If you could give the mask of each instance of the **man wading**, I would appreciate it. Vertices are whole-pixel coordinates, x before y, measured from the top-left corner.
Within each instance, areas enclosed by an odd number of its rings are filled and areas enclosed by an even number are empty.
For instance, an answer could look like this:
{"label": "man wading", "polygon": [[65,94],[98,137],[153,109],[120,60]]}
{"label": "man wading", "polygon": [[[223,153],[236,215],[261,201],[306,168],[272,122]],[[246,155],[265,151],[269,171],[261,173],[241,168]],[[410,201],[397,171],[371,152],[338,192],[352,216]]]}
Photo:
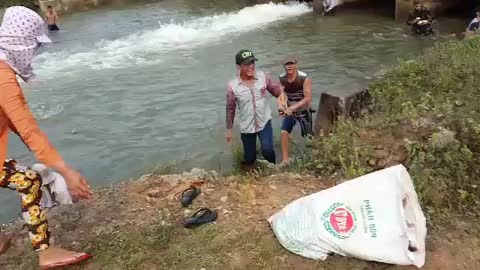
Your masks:
{"label": "man wading", "polygon": [[289,157],[289,135],[292,131],[297,121],[300,125],[302,137],[313,136],[312,120],[310,108],[312,98],[311,93],[312,81],[307,75],[307,74],[299,70],[297,65],[298,61],[295,57],[287,57],[284,62],[285,73],[280,76],[280,81],[284,90],[278,100],[280,114],[284,117],[282,125],[281,135],[282,147],[282,155],[283,159],[281,166],[288,165],[291,161]]}
{"label": "man wading", "polygon": [[432,19],[431,13],[428,9],[424,7],[421,1],[415,0],[414,3],[414,9],[409,15],[407,22],[407,24],[411,26],[414,33],[418,35],[424,36],[433,34],[433,31],[431,27]]}
{"label": "man wading", "polygon": [[477,36],[480,34],[479,30],[480,26],[480,7],[477,7],[475,10],[475,18],[471,21],[466,30],[465,36],[466,38],[470,38],[476,36]]}
{"label": "man wading", "polygon": [[47,13],[45,17],[46,22],[47,22],[49,32],[50,31],[56,31],[60,30],[58,26],[58,17],[57,13],[53,10],[52,6],[48,6],[47,9]]}
{"label": "man wading", "polygon": [[271,78],[263,72],[255,70],[255,61],[258,61],[250,50],[241,50],[236,55],[236,64],[239,71],[239,75],[228,83],[227,91],[226,120],[227,131],[226,138],[228,142],[232,142],[233,134],[232,130],[235,116],[235,112],[238,107],[238,113],[239,123],[244,152],[244,168],[251,168],[254,164],[256,160],[256,138],[259,137],[261,145],[261,151],[264,158],[269,162],[274,164],[276,162],[275,153],[273,145],[273,134],[271,120],[271,109],[268,104],[267,95],[267,91],[275,97],[279,97],[282,91],[280,85],[273,82]]}

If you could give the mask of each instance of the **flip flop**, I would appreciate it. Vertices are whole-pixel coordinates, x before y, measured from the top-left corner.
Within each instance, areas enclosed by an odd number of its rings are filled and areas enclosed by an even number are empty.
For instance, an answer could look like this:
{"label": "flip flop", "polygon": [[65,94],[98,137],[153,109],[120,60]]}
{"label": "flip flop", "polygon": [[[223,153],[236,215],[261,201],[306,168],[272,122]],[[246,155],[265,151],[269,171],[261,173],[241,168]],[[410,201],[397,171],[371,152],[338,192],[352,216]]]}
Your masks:
{"label": "flip flop", "polygon": [[180,201],[183,207],[186,207],[190,205],[193,201],[201,192],[201,190],[200,189],[193,186],[190,187],[183,191],[181,196]]}
{"label": "flip flop", "polygon": [[202,208],[196,212],[190,217],[185,219],[183,223],[184,228],[192,229],[204,224],[212,222],[216,220],[218,215],[216,210],[211,210],[207,208]]}
{"label": "flip flop", "polygon": [[11,235],[1,234],[0,237],[1,240],[3,241],[0,246],[0,254],[4,253],[10,246],[11,245],[12,237]]}
{"label": "flip flop", "polygon": [[40,266],[40,270],[47,270],[56,268],[70,265],[74,264],[87,260],[92,257],[90,254],[86,254],[85,252],[85,254],[78,256],[68,261],[65,261],[52,264],[44,266]]}

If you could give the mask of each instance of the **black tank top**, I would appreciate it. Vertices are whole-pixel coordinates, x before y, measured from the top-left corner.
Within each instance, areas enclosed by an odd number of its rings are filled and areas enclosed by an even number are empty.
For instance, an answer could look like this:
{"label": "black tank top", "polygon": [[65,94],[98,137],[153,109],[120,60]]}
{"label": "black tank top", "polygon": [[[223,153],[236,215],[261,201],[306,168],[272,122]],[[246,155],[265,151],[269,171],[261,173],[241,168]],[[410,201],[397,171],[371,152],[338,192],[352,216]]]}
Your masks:
{"label": "black tank top", "polygon": [[283,87],[284,87],[284,91],[288,99],[288,106],[290,106],[300,101],[304,98],[303,85],[307,77],[307,74],[299,70],[298,69],[296,78],[294,81],[290,82],[288,80],[287,74],[285,73],[280,76],[280,81]]}

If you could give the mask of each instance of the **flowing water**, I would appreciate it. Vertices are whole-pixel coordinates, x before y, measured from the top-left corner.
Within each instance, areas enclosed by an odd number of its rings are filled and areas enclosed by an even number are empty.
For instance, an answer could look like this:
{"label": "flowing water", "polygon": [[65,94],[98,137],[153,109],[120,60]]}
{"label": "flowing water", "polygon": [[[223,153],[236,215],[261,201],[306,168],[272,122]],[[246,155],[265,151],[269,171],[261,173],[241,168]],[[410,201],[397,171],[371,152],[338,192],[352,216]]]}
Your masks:
{"label": "flowing water", "polygon": [[[287,54],[294,53],[300,56],[302,69],[312,77],[315,108],[321,91],[356,90],[364,87],[399,57],[409,58],[421,53],[424,48],[431,46],[432,40],[428,38],[421,39],[408,36],[409,30],[402,24],[397,24],[384,12],[347,12],[334,17],[314,16],[310,7],[296,3],[284,4],[253,4],[249,1],[229,0],[165,0],[165,1],[99,9],[63,17],[61,23],[62,31],[52,35],[53,43],[43,48],[34,63],[37,75],[36,80],[24,86],[26,96],[42,128],[66,159],[88,177],[94,186],[103,186],[141,175],[158,166],[176,165],[180,169],[199,167],[225,170],[229,165],[227,156],[232,155],[223,140],[224,132],[226,81],[235,76],[234,54],[241,48],[251,48],[259,60],[257,67],[276,76],[281,72],[280,60]],[[7,221],[18,213],[19,205],[15,193],[2,190],[0,194],[0,221]],[[36,161],[16,136],[11,136],[9,152],[11,156],[27,164]],[[274,127],[279,131],[280,118],[274,117]]]}

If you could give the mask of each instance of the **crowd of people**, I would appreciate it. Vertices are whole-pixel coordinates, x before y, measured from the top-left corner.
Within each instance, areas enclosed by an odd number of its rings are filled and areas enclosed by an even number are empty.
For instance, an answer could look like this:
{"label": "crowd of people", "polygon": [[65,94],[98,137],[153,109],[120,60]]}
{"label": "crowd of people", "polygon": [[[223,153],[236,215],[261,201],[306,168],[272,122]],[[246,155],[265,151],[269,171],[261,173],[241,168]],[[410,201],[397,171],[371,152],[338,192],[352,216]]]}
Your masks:
{"label": "crowd of people", "polygon": [[[45,209],[41,208],[42,188],[42,180],[39,173],[7,157],[8,136],[10,131],[18,135],[38,160],[64,177],[71,195],[77,199],[91,199],[93,194],[86,178],[68,164],[64,160],[41,130],[28,106],[16,76],[28,82],[34,75],[32,69],[32,61],[40,46],[51,41],[46,33],[59,30],[58,16],[50,5],[44,19],[35,12],[25,7],[16,6],[6,9],[0,29],[0,160],[4,160],[0,173],[0,187],[15,190],[21,195],[22,216],[27,226],[33,249],[38,252],[40,268],[45,269],[72,264],[90,258],[89,254],[71,251],[58,247],[51,246],[49,229]],[[235,120],[239,123],[240,135],[244,151],[243,162],[244,168],[248,169],[254,166],[257,158],[257,136],[260,141],[262,155],[269,163],[276,164],[277,160],[273,142],[272,111],[267,101],[268,94],[277,98],[278,112],[282,119],[281,135],[282,159],[280,166],[291,164],[290,149],[290,138],[292,130],[298,123],[303,137],[313,136],[312,109],[312,82],[310,77],[298,68],[299,60],[295,57],[288,57],[282,62],[285,73],[274,79],[265,72],[256,70],[257,59],[251,50],[240,50],[235,57],[235,62],[238,69],[237,77],[228,82],[226,97],[226,138],[228,142],[233,142],[233,128]],[[431,28],[432,16],[420,1],[415,1],[414,8],[407,21],[415,33],[422,35],[429,35],[433,33]],[[467,33],[472,35],[477,33],[480,26],[480,9],[476,9],[476,16],[468,26]],[[0,233],[0,254],[7,248],[10,240],[8,236]],[[336,5],[336,0],[324,0],[326,13],[331,13]]]}

